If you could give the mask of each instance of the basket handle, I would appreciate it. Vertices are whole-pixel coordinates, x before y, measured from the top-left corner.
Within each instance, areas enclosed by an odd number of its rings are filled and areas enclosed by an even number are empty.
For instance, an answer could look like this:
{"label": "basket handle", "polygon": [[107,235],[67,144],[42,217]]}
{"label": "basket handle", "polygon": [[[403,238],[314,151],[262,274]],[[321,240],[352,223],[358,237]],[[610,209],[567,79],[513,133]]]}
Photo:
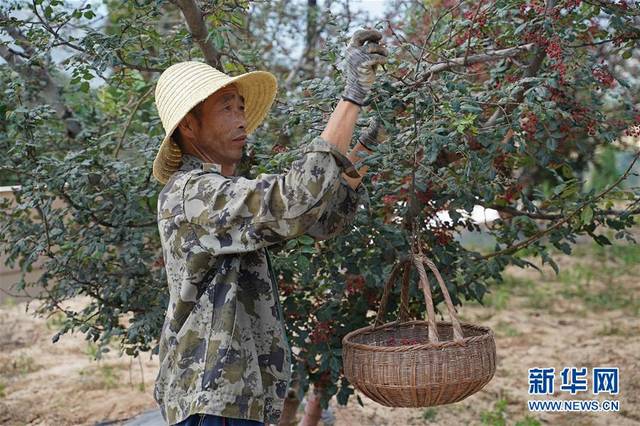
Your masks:
{"label": "basket handle", "polygon": [[429,326],[429,340],[432,342],[438,342],[435,315],[433,307],[430,285],[423,263],[425,263],[434,274],[441,290],[444,298],[447,309],[450,315],[453,328],[453,333],[454,341],[462,342],[464,338],[460,324],[455,312],[448,290],[437,268],[433,262],[423,254],[413,254],[414,263],[419,273],[421,286],[424,293],[427,307],[427,319]]}
{"label": "basket handle", "polygon": [[[388,302],[389,295],[394,282],[400,270],[404,268],[405,270],[405,276],[406,274],[406,270],[409,269],[407,263],[409,262],[406,260],[402,260],[394,266],[385,284],[380,304],[376,318],[373,329],[381,325],[382,325],[384,316],[386,312],[386,306]],[[407,293],[406,297],[408,298],[408,290],[405,292]],[[408,310],[407,306],[404,308]],[[401,308],[402,311],[402,305]]]}
{"label": "basket handle", "polygon": [[407,262],[403,271],[400,303],[399,314],[399,322],[401,323],[408,322],[410,314],[409,309],[409,284],[411,268],[410,267],[410,263],[407,259]]}
{"label": "basket handle", "polygon": [[428,323],[428,338],[431,343],[438,343],[439,339],[438,335],[431,291],[429,282],[423,265],[422,264],[420,256],[416,255],[413,255],[413,262],[418,272],[420,285],[424,294],[427,312],[427,316],[426,319]]}

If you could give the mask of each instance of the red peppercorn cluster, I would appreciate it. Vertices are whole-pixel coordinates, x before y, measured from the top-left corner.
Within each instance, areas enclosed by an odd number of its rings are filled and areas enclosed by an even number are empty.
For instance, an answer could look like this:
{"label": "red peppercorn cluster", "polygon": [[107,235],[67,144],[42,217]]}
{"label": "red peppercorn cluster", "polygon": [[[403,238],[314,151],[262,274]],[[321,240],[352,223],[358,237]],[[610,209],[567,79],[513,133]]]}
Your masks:
{"label": "red peppercorn cluster", "polygon": [[538,122],[538,118],[535,113],[531,111],[527,111],[521,116],[520,123],[521,128],[524,130],[528,139],[533,139],[536,131]]}
{"label": "red peppercorn cluster", "polygon": [[457,46],[461,46],[466,43],[469,38],[474,37],[481,37],[483,28],[486,26],[487,19],[487,15],[486,11],[482,11],[474,18],[476,11],[474,10],[464,11],[463,16],[464,18],[472,21],[470,27],[463,33],[457,36],[454,40]]}
{"label": "red peppercorn cluster", "polygon": [[508,75],[505,77],[505,81],[509,83],[513,83],[519,80],[518,76],[514,75]]}
{"label": "red peppercorn cluster", "polygon": [[521,16],[525,16],[533,12],[533,14],[538,15],[543,14],[545,9],[544,1],[540,0],[534,0],[530,3],[524,3],[520,5],[519,9],[519,13]]}
{"label": "red peppercorn cluster", "polygon": [[573,119],[576,124],[581,124],[582,121],[586,118],[588,114],[588,110],[586,108],[576,105],[574,109],[571,112],[572,119]]}
{"label": "red peppercorn cluster", "polygon": [[279,144],[276,144],[272,147],[271,152],[274,153],[280,153],[288,151],[288,148],[284,146]]}
{"label": "red peppercorn cluster", "polygon": [[592,70],[592,74],[594,78],[598,81],[600,85],[607,88],[612,88],[615,84],[615,80],[614,78],[605,66],[600,65],[596,67]]}
{"label": "red peppercorn cluster", "polygon": [[566,96],[564,92],[560,89],[557,89],[552,87],[548,85],[545,85],[545,88],[549,91],[550,95],[550,99],[554,102],[559,104],[560,103],[565,101],[566,100]]}
{"label": "red peppercorn cluster", "polygon": [[385,343],[386,343],[386,346],[404,346],[420,344],[421,343],[418,339],[414,338],[406,338],[396,339],[396,338],[392,336],[387,339]]}
{"label": "red peppercorn cluster", "polygon": [[564,6],[569,10],[571,10],[577,7],[579,7],[582,2],[582,0],[567,0]]}
{"label": "red peppercorn cluster", "polygon": [[386,195],[384,196],[383,197],[383,204],[387,206],[391,206],[395,204],[398,200],[400,198],[396,195]]}
{"label": "red peppercorn cluster", "polygon": [[546,48],[546,52],[549,57],[555,61],[562,61],[562,48],[560,44],[560,40],[557,36],[553,40],[549,41]]}
{"label": "red peppercorn cluster", "polygon": [[637,34],[632,31],[625,31],[615,36],[612,41],[615,47],[618,47],[629,40],[637,38]]}
{"label": "red peppercorn cluster", "polygon": [[429,188],[428,190],[424,191],[417,191],[416,195],[418,200],[422,203],[426,203],[432,199],[434,194]]}
{"label": "red peppercorn cluster", "polygon": [[310,339],[313,344],[326,343],[330,339],[333,334],[333,330],[328,322],[318,322],[313,330],[310,335]]}
{"label": "red peppercorn cluster", "polygon": [[504,196],[500,197],[502,198],[509,203],[513,202],[521,194],[524,187],[525,186],[521,183],[517,183],[517,184],[509,186],[505,192]]}
{"label": "red peppercorn cluster", "polygon": [[162,255],[160,255],[155,261],[153,264],[154,268],[155,267],[161,268],[159,267],[164,267],[165,263],[164,264],[164,259]]}
{"label": "red peppercorn cluster", "polygon": [[431,230],[434,235],[438,244],[441,245],[446,245],[450,243],[453,239],[453,238],[446,230],[438,228]]}
{"label": "red peppercorn cluster", "polygon": [[285,296],[287,296],[291,295],[294,291],[297,285],[293,282],[289,282],[284,280],[285,279],[280,279],[279,282],[279,287],[282,292]]}
{"label": "red peppercorn cluster", "polygon": [[464,18],[468,20],[473,20],[473,23],[477,25],[478,27],[483,28],[486,24],[487,16],[486,11],[481,12],[473,19],[475,12],[470,10],[463,13]]}
{"label": "red peppercorn cluster", "polygon": [[625,136],[634,137],[640,137],[640,125],[635,125],[625,129]]}
{"label": "red peppercorn cluster", "polygon": [[365,287],[366,282],[364,277],[362,275],[348,274],[347,273],[345,288],[348,295],[357,294],[362,292]]}

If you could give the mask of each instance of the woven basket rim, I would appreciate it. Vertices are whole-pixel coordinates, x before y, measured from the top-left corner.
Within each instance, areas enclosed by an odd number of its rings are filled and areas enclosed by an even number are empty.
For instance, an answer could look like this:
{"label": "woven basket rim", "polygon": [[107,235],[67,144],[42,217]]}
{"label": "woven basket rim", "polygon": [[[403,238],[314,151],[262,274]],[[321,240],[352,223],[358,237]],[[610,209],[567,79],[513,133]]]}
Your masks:
{"label": "woven basket rim", "polygon": [[[422,320],[414,320],[401,323],[396,321],[386,323],[376,328],[375,324],[354,330],[345,335],[342,340],[343,347],[349,349],[358,349],[375,352],[397,352],[430,349],[440,349],[453,346],[464,346],[469,343],[486,340],[495,340],[493,331],[489,327],[463,322],[459,322],[462,328],[477,330],[483,332],[480,335],[465,337],[460,342],[452,340],[442,341],[435,343],[431,342],[409,345],[387,346],[377,346],[354,342],[351,340],[356,336],[373,331],[374,327],[376,331],[396,327],[402,327],[412,325],[428,325],[428,321]],[[452,321],[437,321],[435,326],[452,326]]]}
{"label": "woven basket rim", "polygon": [[[416,386],[403,384],[401,385],[389,384],[370,381],[358,381],[349,379],[349,383],[355,386],[374,386],[378,389],[432,389],[435,387],[445,387],[454,384],[454,382],[438,382],[430,383],[426,386]],[[487,383],[492,379],[495,374],[495,370],[492,370],[491,373],[484,376],[467,380],[460,380],[456,379],[455,384],[474,384],[487,381]]]}

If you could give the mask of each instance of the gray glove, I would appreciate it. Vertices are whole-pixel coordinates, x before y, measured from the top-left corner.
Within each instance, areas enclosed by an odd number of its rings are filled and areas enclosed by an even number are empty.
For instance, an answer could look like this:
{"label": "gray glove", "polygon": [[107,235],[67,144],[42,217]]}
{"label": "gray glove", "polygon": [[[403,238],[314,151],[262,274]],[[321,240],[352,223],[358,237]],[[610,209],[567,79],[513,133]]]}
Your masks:
{"label": "gray glove", "polygon": [[361,132],[359,139],[360,144],[371,151],[375,151],[380,143],[386,138],[386,133],[385,129],[381,125],[380,119],[377,115],[369,118],[369,124],[367,128]]}
{"label": "gray glove", "polygon": [[346,81],[346,85],[342,94],[342,98],[362,106],[368,105],[370,101],[368,98],[376,76],[376,66],[386,63],[388,53],[386,48],[379,45],[378,41],[382,39],[382,35],[379,31],[371,29],[359,29],[354,34],[349,45],[346,50],[346,54],[342,64],[342,68]]}

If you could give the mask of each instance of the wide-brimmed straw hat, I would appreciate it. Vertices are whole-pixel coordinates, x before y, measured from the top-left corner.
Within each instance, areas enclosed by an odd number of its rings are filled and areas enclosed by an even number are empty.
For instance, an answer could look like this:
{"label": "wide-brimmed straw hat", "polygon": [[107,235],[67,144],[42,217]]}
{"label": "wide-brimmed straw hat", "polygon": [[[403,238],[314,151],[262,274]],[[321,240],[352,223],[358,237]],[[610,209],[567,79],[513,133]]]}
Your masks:
{"label": "wide-brimmed straw hat", "polygon": [[247,135],[251,134],[261,123],[270,109],[277,92],[277,80],[273,74],[265,71],[253,71],[233,77],[226,75],[215,68],[205,63],[196,61],[187,61],[174,64],[167,68],[161,75],[158,80],[155,91],[155,103],[166,134],[161,144],[153,164],[153,176],[164,185],[179,168],[181,164],[182,152],[171,136],[181,121],[193,107],[220,89],[234,83],[244,100]]}

